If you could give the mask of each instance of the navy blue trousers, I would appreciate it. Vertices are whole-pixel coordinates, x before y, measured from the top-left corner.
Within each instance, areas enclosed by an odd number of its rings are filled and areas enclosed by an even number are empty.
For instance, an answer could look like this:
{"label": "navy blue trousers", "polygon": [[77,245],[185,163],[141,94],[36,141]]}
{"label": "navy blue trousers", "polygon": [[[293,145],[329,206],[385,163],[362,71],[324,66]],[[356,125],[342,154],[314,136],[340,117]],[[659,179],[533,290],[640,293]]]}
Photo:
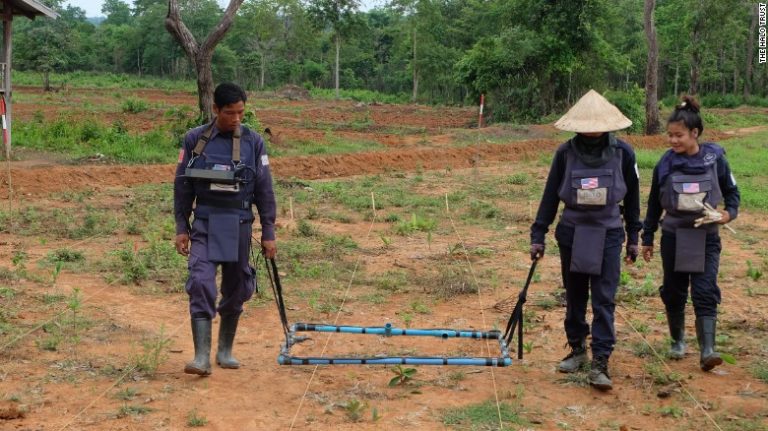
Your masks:
{"label": "navy blue trousers", "polygon": [[587,302],[591,299],[593,318],[591,328],[591,349],[593,356],[603,356],[610,357],[616,341],[614,324],[615,300],[620,275],[621,251],[625,237],[623,228],[609,229],[606,233],[600,276],[570,272],[574,231],[573,227],[557,224],[555,235],[560,251],[561,271],[566,294],[566,314],[564,324],[566,334],[569,344],[576,345],[586,338],[590,331],[590,326],[586,320]]}
{"label": "navy blue trousers", "polygon": [[[189,276],[185,288],[189,296],[190,312],[192,316],[214,318],[217,312],[222,315],[237,314],[241,313],[245,302],[252,297],[255,290],[255,270],[249,265],[252,226],[250,222],[241,223],[240,226],[237,262],[212,262],[208,260],[208,220],[195,219],[192,225],[190,254],[188,261]],[[221,298],[217,308],[216,303],[218,292],[216,284],[217,266],[221,266]]]}
{"label": "navy blue trousers", "polygon": [[668,312],[683,312],[687,301],[689,286],[695,315],[699,317],[717,317],[717,308],[721,300],[721,293],[717,283],[717,276],[719,269],[719,261],[721,250],[721,241],[718,233],[707,234],[705,246],[705,264],[703,273],[694,273],[674,272],[676,240],[676,234],[662,230],[661,243],[661,254],[664,274],[663,279],[663,284],[660,288],[660,296]]}

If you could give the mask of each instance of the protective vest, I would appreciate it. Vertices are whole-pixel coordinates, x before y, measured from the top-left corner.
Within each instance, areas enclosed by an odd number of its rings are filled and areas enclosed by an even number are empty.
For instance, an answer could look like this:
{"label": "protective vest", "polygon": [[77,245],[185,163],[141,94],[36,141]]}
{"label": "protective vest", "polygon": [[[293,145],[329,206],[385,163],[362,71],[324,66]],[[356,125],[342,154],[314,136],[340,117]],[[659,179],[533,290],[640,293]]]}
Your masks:
{"label": "protective vest", "polygon": [[211,213],[237,213],[241,221],[252,221],[254,217],[251,208],[254,189],[254,178],[258,175],[256,159],[256,145],[240,145],[241,140],[253,141],[253,133],[244,126],[232,133],[231,140],[227,135],[218,134],[214,139],[210,138],[215,121],[200,135],[186,170],[186,175],[192,183],[195,190],[196,202],[194,213],[196,218],[208,219]]}
{"label": "protective vest", "polygon": [[622,166],[622,158],[623,150],[617,147],[614,156],[604,164],[598,167],[590,167],[580,161],[575,152],[572,142],[568,142],[569,147],[566,151],[566,166],[562,182],[558,191],[558,196],[566,205],[561,217],[561,223],[570,226],[584,225],[608,228],[622,228],[622,221],[618,203],[622,201],[627,191],[627,187],[624,181]]}
{"label": "protective vest", "polygon": [[[723,153],[723,149],[715,144],[706,143],[701,145],[699,153],[693,156],[680,155],[670,151],[663,156],[659,163],[660,202],[665,211],[665,215],[662,221],[662,229],[673,233],[679,228],[692,228],[695,220],[701,216],[705,201],[715,209],[722,200],[722,194],[719,184],[717,173],[717,162]],[[719,229],[715,223],[701,225],[709,232],[715,232]]]}

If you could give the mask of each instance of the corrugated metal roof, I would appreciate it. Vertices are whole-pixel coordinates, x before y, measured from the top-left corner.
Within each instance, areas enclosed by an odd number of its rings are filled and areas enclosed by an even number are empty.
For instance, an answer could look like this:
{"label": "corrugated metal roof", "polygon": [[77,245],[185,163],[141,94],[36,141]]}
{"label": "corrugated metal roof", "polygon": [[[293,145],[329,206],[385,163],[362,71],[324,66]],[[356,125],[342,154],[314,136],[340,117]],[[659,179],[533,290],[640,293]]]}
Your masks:
{"label": "corrugated metal roof", "polygon": [[46,16],[50,18],[58,18],[59,15],[53,10],[41,3],[35,0],[6,0],[2,1],[7,5],[10,4],[14,15],[23,15],[33,20],[37,16]]}

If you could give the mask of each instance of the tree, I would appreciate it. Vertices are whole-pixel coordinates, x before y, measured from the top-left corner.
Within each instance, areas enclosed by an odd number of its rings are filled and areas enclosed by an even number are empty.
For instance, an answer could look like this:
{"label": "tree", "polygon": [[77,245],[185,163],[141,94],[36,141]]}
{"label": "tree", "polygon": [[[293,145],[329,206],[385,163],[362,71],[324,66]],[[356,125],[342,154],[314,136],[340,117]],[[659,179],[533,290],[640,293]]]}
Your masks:
{"label": "tree", "polygon": [[756,26],[758,18],[758,11],[756,6],[755,8],[755,3],[747,0],[746,5],[750,12],[750,23],[749,32],[746,45],[746,62],[744,82],[743,92],[743,96],[746,100],[751,94],[751,86],[753,74],[754,51],[755,43]]}
{"label": "tree", "polygon": [[645,31],[648,43],[648,50],[646,70],[645,97],[645,108],[646,124],[645,133],[649,135],[659,133],[660,129],[660,124],[658,104],[658,45],[654,18],[655,0],[645,0],[644,19]]}
{"label": "tree", "polygon": [[203,119],[209,122],[212,118],[213,88],[212,60],[214,49],[230,28],[238,9],[244,0],[231,0],[222,18],[200,45],[182,20],[178,0],[168,0],[168,11],[165,21],[165,27],[181,46],[194,66],[196,72],[200,112]]}
{"label": "tree", "polygon": [[339,97],[339,74],[341,38],[355,25],[355,14],[359,8],[359,2],[356,0],[310,0],[309,9],[309,13],[316,19],[316,23],[332,30],[335,47],[335,58],[334,75],[335,93],[337,100]]}
{"label": "tree", "polygon": [[131,11],[129,5],[121,0],[105,0],[105,1],[100,11],[105,14],[106,18],[102,23],[102,25],[120,25],[129,24],[131,17]]}
{"label": "tree", "polygon": [[250,25],[236,26],[243,31],[242,37],[245,47],[255,50],[258,54],[259,64],[259,73],[258,88],[263,89],[265,85],[267,62],[272,52],[281,38],[283,25],[280,15],[283,11],[283,7],[278,0],[257,0],[245,4],[241,14],[236,18],[236,22],[251,23],[256,23],[256,25]]}
{"label": "tree", "polygon": [[92,30],[93,26],[86,22],[85,13],[81,8],[70,6],[62,9],[62,0],[49,0],[47,5],[57,11],[61,16],[57,19],[38,19],[31,21],[23,21],[14,33],[18,35],[16,41],[16,47],[13,51],[14,63],[21,69],[33,70],[42,74],[44,91],[52,90],[50,79],[51,72],[62,72],[72,70],[73,67],[91,67],[86,60],[87,50],[77,42],[81,40],[78,30]]}

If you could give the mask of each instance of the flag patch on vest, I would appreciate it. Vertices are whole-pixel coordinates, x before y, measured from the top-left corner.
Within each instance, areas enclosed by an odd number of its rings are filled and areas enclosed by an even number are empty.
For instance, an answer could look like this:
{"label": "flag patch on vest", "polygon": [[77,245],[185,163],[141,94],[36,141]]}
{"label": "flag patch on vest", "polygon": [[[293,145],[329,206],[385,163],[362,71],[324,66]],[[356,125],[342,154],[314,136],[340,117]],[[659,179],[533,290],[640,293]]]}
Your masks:
{"label": "flag patch on vest", "polygon": [[178,162],[176,163],[181,163],[183,161],[185,152],[184,151],[183,147],[180,151],[178,158]]}
{"label": "flag patch on vest", "polygon": [[582,178],[581,181],[581,188],[584,189],[594,189],[598,187],[598,180],[597,176],[592,178]]}
{"label": "flag patch on vest", "polygon": [[700,191],[699,183],[683,183],[682,189],[683,193],[699,193]]}

